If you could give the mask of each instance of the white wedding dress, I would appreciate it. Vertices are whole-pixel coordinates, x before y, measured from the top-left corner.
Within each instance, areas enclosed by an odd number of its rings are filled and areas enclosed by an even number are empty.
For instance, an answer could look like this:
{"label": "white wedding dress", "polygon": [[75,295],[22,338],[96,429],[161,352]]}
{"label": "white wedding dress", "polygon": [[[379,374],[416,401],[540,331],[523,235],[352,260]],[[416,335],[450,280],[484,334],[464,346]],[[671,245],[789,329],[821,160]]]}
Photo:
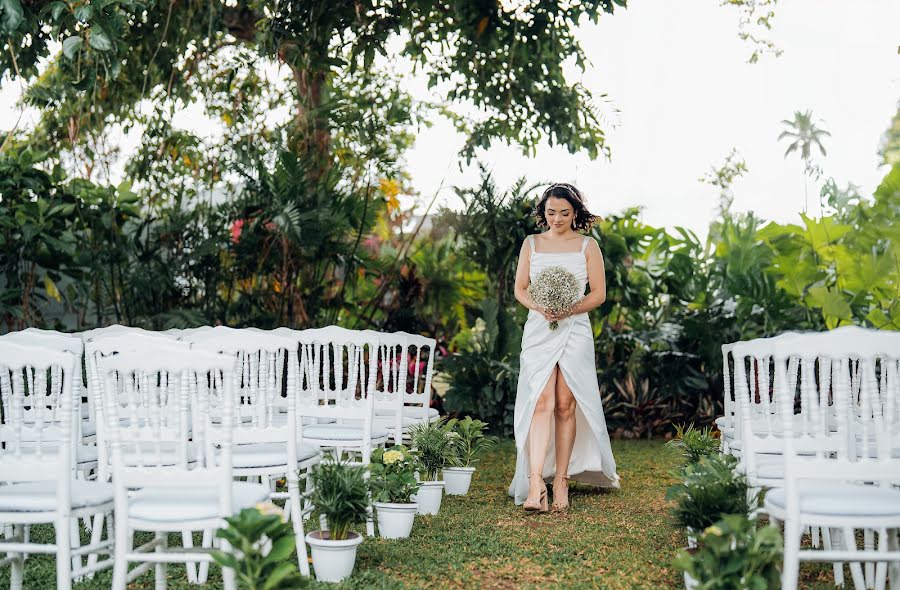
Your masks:
{"label": "white wedding dress", "polygon": [[[514,417],[514,431],[517,450],[516,470],[508,494],[514,497],[516,504],[522,504],[528,495],[528,474],[538,469],[531,469],[527,440],[537,400],[557,363],[576,400],[576,436],[567,474],[571,480],[601,487],[620,487],[602,406],[596,372],[593,335],[588,313],[579,314],[560,320],[557,330],[550,330],[548,321],[537,311],[530,310],[524,329]],[[583,286],[587,285],[587,273],[585,251],[589,238],[585,236],[580,252],[555,253],[535,252],[533,235],[528,240],[531,249],[529,274],[532,281],[542,269],[552,266],[561,266],[573,273]],[[556,473],[555,458],[555,421],[551,419],[550,442],[545,459],[540,471],[545,479],[553,477]]]}

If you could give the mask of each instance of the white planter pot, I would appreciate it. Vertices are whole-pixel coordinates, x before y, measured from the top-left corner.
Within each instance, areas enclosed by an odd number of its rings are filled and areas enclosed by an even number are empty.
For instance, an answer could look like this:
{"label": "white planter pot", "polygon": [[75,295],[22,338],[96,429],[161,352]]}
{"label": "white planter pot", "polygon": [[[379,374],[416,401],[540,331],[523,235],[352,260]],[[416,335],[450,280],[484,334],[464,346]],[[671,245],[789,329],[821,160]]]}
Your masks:
{"label": "white planter pot", "polygon": [[321,536],[329,534],[324,531],[314,531],[307,534],[305,538],[311,549],[314,572],[317,580],[327,582],[338,582],[350,576],[354,568],[357,548],[364,538],[357,533],[351,532],[349,538],[344,540],[332,540]]}
{"label": "white planter pot", "polygon": [[419,505],[416,503],[389,503],[375,502],[374,505],[376,512],[378,527],[378,533],[380,537],[391,539],[405,538],[409,537]]}
{"label": "white planter pot", "polygon": [[438,513],[441,503],[445,481],[423,481],[419,490],[414,499],[418,504],[418,514],[423,515],[434,515]]}
{"label": "white planter pot", "polygon": [[468,493],[475,467],[449,467],[443,469],[443,476],[445,483],[445,492],[449,495],[465,495]]}
{"label": "white planter pot", "polygon": [[692,590],[697,587],[698,583],[695,579],[690,576],[687,572],[684,572],[685,590]]}

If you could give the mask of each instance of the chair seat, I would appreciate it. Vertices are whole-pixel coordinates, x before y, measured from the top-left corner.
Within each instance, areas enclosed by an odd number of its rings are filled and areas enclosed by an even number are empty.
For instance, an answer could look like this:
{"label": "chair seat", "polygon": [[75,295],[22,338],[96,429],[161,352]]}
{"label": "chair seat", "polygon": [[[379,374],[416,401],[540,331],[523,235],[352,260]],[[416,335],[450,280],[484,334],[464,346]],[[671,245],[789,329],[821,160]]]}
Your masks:
{"label": "chair seat", "polygon": [[[214,488],[144,488],[136,492],[129,500],[129,516],[139,520],[162,523],[178,523],[183,521],[211,519],[219,516],[219,491]],[[232,489],[232,509],[234,513],[266,500],[270,494],[267,486],[249,482],[234,482]]]}
{"label": "chair seat", "polygon": [[[362,426],[351,425],[347,424],[321,424],[303,428],[303,437],[310,439],[332,441],[358,441],[362,439],[363,435],[363,430]],[[387,430],[373,425],[371,432],[371,437],[373,441],[386,440],[389,434]]]}
{"label": "chair seat", "polygon": [[769,454],[765,455],[760,454],[756,456],[756,477],[763,479],[784,479],[784,455],[773,455]]}
{"label": "chair seat", "polygon": [[[16,483],[0,486],[0,512],[37,512],[52,511],[58,509],[57,490],[57,483],[53,481],[32,482]],[[101,505],[112,501],[114,494],[112,484],[104,482],[73,480],[71,486],[72,508],[76,509]]]}
{"label": "chair seat", "polygon": [[[287,465],[287,449],[284,443],[256,443],[235,445],[232,452],[233,468],[244,468],[267,467]],[[297,442],[297,461],[302,462],[320,455],[320,450],[313,445]]]}
{"label": "chair seat", "polygon": [[[801,513],[831,516],[894,517],[900,517],[900,491],[881,487],[843,483],[815,481],[804,481],[799,484],[799,499]],[[781,487],[769,491],[765,498],[765,507],[785,511],[785,490]]]}
{"label": "chair seat", "polygon": [[[416,420],[421,419],[422,411],[421,407],[404,406],[403,411],[403,415],[404,419]],[[389,417],[394,415],[394,411],[387,408],[376,408],[374,412],[376,417]],[[433,421],[439,417],[438,409],[429,407],[427,412],[429,420]]]}

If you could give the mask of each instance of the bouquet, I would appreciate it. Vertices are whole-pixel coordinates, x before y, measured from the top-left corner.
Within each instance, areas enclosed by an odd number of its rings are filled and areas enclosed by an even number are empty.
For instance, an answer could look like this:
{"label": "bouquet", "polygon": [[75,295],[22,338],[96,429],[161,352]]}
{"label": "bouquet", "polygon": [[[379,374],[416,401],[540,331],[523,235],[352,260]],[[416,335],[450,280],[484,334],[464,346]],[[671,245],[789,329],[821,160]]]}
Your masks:
{"label": "bouquet", "polygon": [[[571,310],[577,303],[581,297],[581,291],[576,278],[571,272],[560,266],[551,266],[540,271],[527,289],[527,293],[536,304],[553,313],[562,313]],[[558,328],[558,320],[550,321],[549,329],[554,330]]]}

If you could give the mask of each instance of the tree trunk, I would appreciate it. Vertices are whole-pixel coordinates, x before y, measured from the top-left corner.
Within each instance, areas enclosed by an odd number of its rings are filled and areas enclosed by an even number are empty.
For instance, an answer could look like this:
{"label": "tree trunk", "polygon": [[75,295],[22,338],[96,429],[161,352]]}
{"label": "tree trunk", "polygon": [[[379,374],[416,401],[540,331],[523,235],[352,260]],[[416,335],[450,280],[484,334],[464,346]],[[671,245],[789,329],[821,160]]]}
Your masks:
{"label": "tree trunk", "polygon": [[[327,94],[327,71],[313,67],[298,67],[290,65],[297,90],[298,102],[294,120],[294,129],[289,140],[289,146],[295,153],[308,155],[310,163],[310,180],[314,182],[323,177],[331,166],[331,133],[326,115],[321,109]],[[302,61],[312,63],[312,59]]]}

